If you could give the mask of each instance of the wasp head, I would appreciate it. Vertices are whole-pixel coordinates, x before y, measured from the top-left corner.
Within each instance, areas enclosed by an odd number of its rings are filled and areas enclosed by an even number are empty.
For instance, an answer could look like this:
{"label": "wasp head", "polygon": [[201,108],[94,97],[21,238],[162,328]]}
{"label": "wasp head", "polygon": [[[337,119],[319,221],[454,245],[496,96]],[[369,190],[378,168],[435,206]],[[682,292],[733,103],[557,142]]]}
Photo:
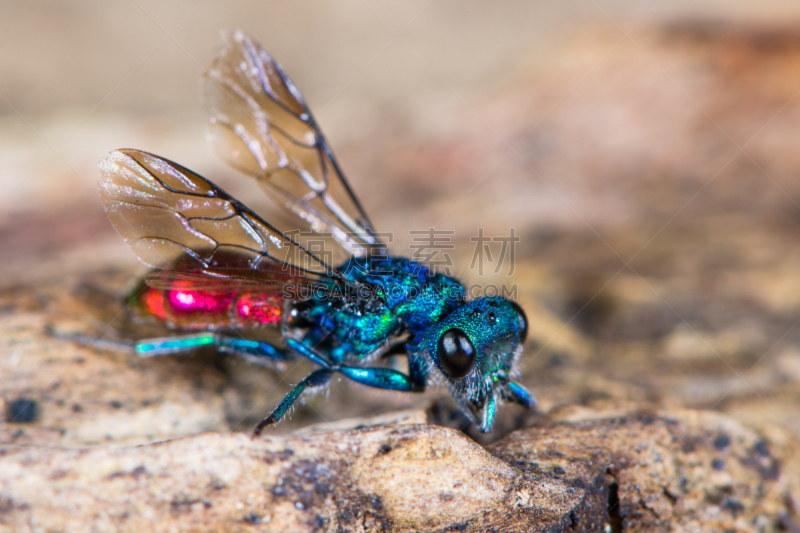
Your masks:
{"label": "wasp head", "polygon": [[508,400],[530,407],[536,404],[531,394],[520,385],[510,380],[516,373],[515,365],[526,337],[528,325],[526,315],[517,303],[501,297],[486,297],[467,302],[444,317],[431,331],[424,344],[433,362],[432,373],[440,373],[465,414],[484,432],[490,431],[499,400]]}

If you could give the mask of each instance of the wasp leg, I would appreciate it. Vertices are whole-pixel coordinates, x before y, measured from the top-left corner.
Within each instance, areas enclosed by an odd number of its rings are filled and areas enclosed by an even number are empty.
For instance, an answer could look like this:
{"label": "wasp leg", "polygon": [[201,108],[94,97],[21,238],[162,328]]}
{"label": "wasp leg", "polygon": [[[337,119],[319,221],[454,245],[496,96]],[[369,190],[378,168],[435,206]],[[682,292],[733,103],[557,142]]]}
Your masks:
{"label": "wasp leg", "polygon": [[258,424],[254,431],[254,435],[259,435],[265,427],[272,425],[278,422],[297,399],[304,390],[323,386],[327,384],[333,372],[338,372],[359,383],[380,389],[402,391],[412,391],[412,381],[410,377],[400,372],[386,368],[365,368],[346,366],[335,366],[317,370],[308,376],[292,389],[273,412]]}
{"label": "wasp leg", "polygon": [[334,364],[314,349],[295,339],[290,339],[285,342],[287,346],[326,369],[338,372],[359,383],[372,387],[390,390],[407,391],[418,391],[417,381],[402,372],[386,368],[365,368]]}
{"label": "wasp leg", "polygon": [[408,362],[410,378],[413,392],[423,392],[426,388],[426,381],[427,373],[424,361],[417,353],[411,350],[408,350]]}
{"label": "wasp leg", "polygon": [[92,346],[93,348],[115,350],[113,351],[133,351],[135,346],[133,342],[124,340],[118,340],[102,338],[83,334],[75,334],[63,333],[56,331],[53,327],[48,325],[45,328],[46,333],[52,337],[69,341],[83,345],[82,348]]}
{"label": "wasp leg", "polygon": [[140,357],[149,357],[184,353],[203,346],[214,346],[221,352],[233,354],[257,364],[263,364],[267,362],[286,361],[288,357],[286,352],[270,344],[259,341],[237,338],[206,332],[207,333],[142,340],[136,343],[135,350]]}
{"label": "wasp leg", "polygon": [[359,383],[372,387],[382,389],[409,392],[414,391],[412,378],[403,373],[392,369],[384,368],[364,368],[348,366],[335,366],[334,370]]}
{"label": "wasp leg", "polygon": [[484,406],[481,418],[481,422],[478,427],[482,433],[488,433],[491,429],[496,414],[497,406],[497,401],[494,393],[490,392],[488,400],[485,406]]}
{"label": "wasp leg", "polygon": [[407,356],[408,367],[409,371],[409,379],[411,383],[411,392],[422,392],[426,389],[427,371],[424,358],[420,354],[420,339],[410,339],[405,342],[404,352]]}
{"label": "wasp leg", "polygon": [[313,372],[292,389],[273,412],[255,427],[254,434],[259,435],[265,427],[275,424],[283,417],[286,412],[293,404],[304,390],[308,388],[314,388],[326,385],[330,379],[333,371],[328,369],[320,369]]}
{"label": "wasp leg", "polygon": [[272,425],[278,422],[302,393],[305,389],[325,386],[334,372],[338,372],[352,380],[368,386],[383,389],[409,392],[418,390],[413,379],[404,373],[386,368],[365,368],[334,364],[329,361],[320,353],[296,339],[287,339],[286,344],[287,348],[296,352],[324,368],[315,371],[295,386],[272,413],[258,424],[254,431],[254,435],[259,435],[265,427]]}
{"label": "wasp leg", "polygon": [[287,348],[291,349],[315,363],[325,368],[332,368],[333,364],[324,356],[314,349],[296,339],[287,339],[286,344]]}
{"label": "wasp leg", "polygon": [[522,386],[512,381],[509,381],[507,387],[507,394],[506,399],[513,402],[528,408],[533,408],[537,403],[535,397],[526,389]]}

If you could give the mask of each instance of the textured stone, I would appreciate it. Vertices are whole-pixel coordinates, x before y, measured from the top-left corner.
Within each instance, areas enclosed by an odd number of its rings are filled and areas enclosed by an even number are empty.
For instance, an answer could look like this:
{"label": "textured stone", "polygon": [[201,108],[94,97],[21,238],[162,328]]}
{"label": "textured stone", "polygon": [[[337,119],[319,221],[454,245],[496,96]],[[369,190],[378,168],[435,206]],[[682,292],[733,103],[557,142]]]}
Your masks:
{"label": "textured stone", "polygon": [[[424,424],[377,425],[338,431],[315,431],[304,435],[255,438],[239,433],[209,433],[136,447],[107,446],[88,449],[6,448],[0,461],[0,499],[3,503],[0,524],[11,530],[28,528],[49,531],[119,530],[124,531],[421,531],[774,531],[782,527],[797,527],[791,503],[798,493],[796,471],[786,467],[798,450],[793,440],[777,442],[721,414],[695,411],[626,411],[625,405],[607,405],[599,409],[583,408],[559,412],[484,449],[457,430]],[[412,422],[423,413],[400,417]],[[369,419],[349,423],[368,426]]]}

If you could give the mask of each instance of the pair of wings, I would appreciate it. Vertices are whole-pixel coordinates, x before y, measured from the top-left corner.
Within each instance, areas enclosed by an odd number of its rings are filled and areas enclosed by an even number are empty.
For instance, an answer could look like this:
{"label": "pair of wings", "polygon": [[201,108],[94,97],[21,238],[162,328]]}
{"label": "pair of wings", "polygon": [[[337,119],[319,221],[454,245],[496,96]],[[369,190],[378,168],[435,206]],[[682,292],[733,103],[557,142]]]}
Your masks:
{"label": "pair of wings", "polygon": [[120,234],[144,263],[159,268],[179,260],[180,268],[169,268],[148,274],[147,283],[157,288],[192,285],[213,287],[271,283],[304,282],[343,283],[343,276],[323,254],[309,252],[308,235],[326,236],[322,243],[336,243],[338,257],[363,256],[385,249],[348,184],[301,94],[276,61],[261,46],[239,31],[225,37],[224,46],[202,79],[202,96],[211,114],[210,137],[216,149],[229,164],[257,180],[268,194],[297,217],[302,224],[295,236],[280,231],[210,181],[169,160],[141,151],[128,149],[110,152],[100,164],[102,177],[100,191],[107,214]]}

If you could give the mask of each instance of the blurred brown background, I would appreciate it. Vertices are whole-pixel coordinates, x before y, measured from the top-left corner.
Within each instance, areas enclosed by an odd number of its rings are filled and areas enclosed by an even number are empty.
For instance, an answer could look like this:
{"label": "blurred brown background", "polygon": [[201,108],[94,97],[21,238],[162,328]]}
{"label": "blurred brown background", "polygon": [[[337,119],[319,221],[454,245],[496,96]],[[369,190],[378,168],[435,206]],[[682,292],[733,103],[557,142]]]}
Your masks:
{"label": "blurred brown background", "polygon": [[[489,2],[423,0],[403,2],[1,2],[0,7],[0,385],[4,401],[36,397],[40,407],[37,424],[6,424],[4,441],[85,444],[107,440],[139,442],[211,429],[248,429],[288,390],[280,375],[231,361],[139,361],[128,354],[93,349],[47,336],[47,328],[115,339],[126,326],[121,299],[145,270],[109,226],[96,193],[97,161],[112,148],[135,147],[171,158],[211,178],[269,217],[276,212],[254,187],[218,162],[203,138],[206,115],[197,99],[198,78],[219,44],[218,30],[241,28],[263,43],[284,66],[310,104],[359,196],[380,230],[395,232],[396,253],[408,254],[409,230],[453,229],[455,271],[468,282],[517,284],[519,298],[530,314],[533,332],[523,363],[523,378],[544,407],[611,399],[715,409],[782,431],[799,433],[800,367],[800,98],[800,4],[792,1],[651,1]],[[438,393],[419,398],[336,384],[328,401],[314,400],[282,428],[426,403]],[[489,235],[519,234],[514,272],[482,275],[468,268],[479,227]],[[498,432],[519,421],[500,420]],[[523,416],[510,407],[505,418]],[[291,384],[303,374],[284,376]]]}

